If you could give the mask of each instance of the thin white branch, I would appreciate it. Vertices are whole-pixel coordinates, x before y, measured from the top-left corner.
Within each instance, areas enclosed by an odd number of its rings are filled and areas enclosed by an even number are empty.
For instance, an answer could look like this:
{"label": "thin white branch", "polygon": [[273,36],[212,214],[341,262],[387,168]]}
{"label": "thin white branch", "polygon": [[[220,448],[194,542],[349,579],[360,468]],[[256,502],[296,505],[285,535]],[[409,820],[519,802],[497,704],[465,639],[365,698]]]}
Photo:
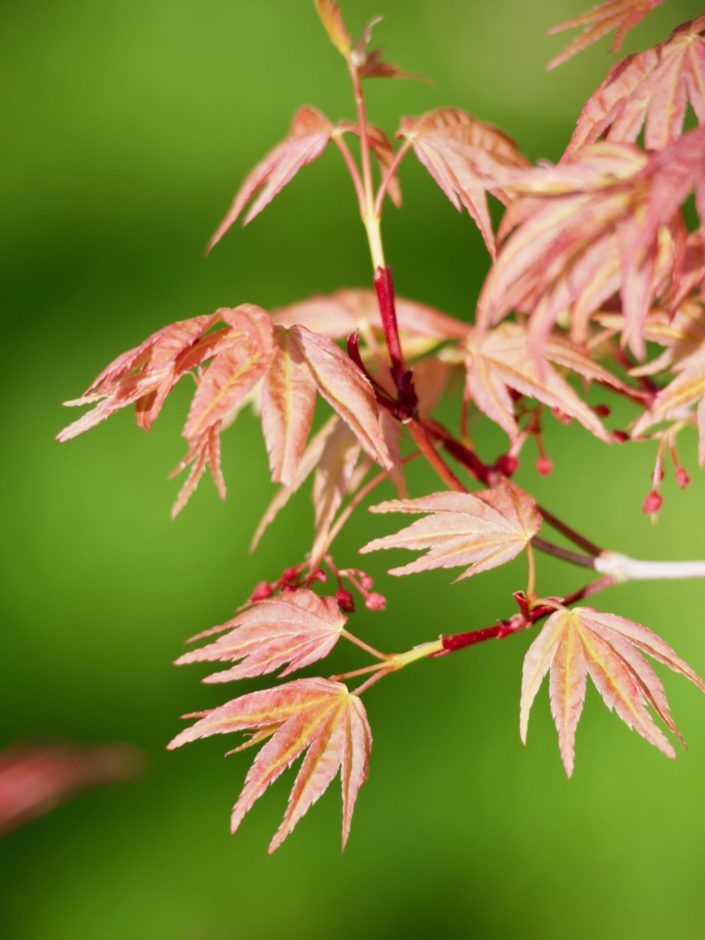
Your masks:
{"label": "thin white branch", "polygon": [[606,552],[595,558],[594,567],[596,571],[613,577],[619,581],[642,580],[670,580],[694,578],[705,578],[705,561],[646,561],[634,559],[617,553]]}

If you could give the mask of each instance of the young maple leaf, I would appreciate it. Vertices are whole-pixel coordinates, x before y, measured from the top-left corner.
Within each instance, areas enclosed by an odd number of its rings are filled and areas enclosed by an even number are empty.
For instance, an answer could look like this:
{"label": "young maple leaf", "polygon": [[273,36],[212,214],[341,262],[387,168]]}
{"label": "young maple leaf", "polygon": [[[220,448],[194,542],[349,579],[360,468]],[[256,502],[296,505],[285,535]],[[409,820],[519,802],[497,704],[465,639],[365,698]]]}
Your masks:
{"label": "young maple leaf", "polygon": [[317,334],[301,326],[291,328],[300,344],[301,352],[314,378],[319,392],[353,432],[369,455],[385,469],[391,469],[393,465],[382,430],[373,390],[368,380],[344,353],[328,338]]}
{"label": "young maple leaf", "polygon": [[520,716],[520,734],[525,744],[530,709],[546,673],[550,670],[551,709],[558,733],[562,761],[569,778],[573,773],[575,732],[583,707],[588,673],[608,709],[615,711],[626,724],[669,757],[676,757],[672,745],[654,722],[648,710],[649,704],[673,734],[682,739],[673,721],[661,681],[643,656],[642,652],[687,678],[705,692],[705,684],[665,641],[648,628],[616,615],[599,612],[590,608],[560,609],[551,615],[526,654],[523,669]]}
{"label": "young maple leaf", "polygon": [[705,342],[701,339],[694,351],[677,362],[673,367],[676,374],[669,384],[659,391],[648,410],[637,421],[632,432],[634,438],[643,434],[656,424],[669,420],[681,420],[689,415],[694,405],[699,438],[698,459],[701,466],[705,466]]}
{"label": "young maple leaf", "polygon": [[179,494],[172,510],[172,518],[179,513],[195,490],[205,469],[209,464],[221,498],[225,497],[225,485],[220,468],[220,432],[230,425],[266,372],[274,357],[273,330],[269,316],[265,311],[253,305],[242,305],[236,309],[220,311],[222,318],[230,329],[222,338],[215,354],[199,380],[183,432],[189,446],[186,455],[170,475],[175,476],[192,464],[191,470]]}
{"label": "young maple leaf", "polygon": [[416,499],[393,500],[373,506],[370,511],[376,513],[398,512],[414,514],[427,513],[426,517],[411,524],[395,534],[373,540],[361,549],[362,553],[385,549],[403,548],[428,553],[410,564],[389,570],[392,575],[403,575],[440,568],[469,566],[455,581],[461,580],[510,561],[522,552],[541,527],[541,518],[533,498],[511,482],[504,479],[497,487],[474,493],[440,492]]}
{"label": "young maple leaf", "polygon": [[305,755],[292,789],[284,818],[269,847],[270,854],[276,850],[311,806],[321,797],[340,770],[343,808],[342,847],[346,846],[356,797],[367,777],[372,738],[364,707],[358,696],[350,693],[345,685],[325,679],[313,678],[292,681],[276,688],[243,695],[209,712],[192,726],[178,735],[169,745],[169,749],[216,734],[254,730],[254,738],[241,747],[247,747],[267,739],[247,775],[243,789],[232,811],[231,828],[234,834],[247,813],[273,782],[301,755]]}
{"label": "young maple leaf", "polygon": [[497,424],[514,440],[519,433],[511,391],[518,392],[574,418],[601,440],[610,441],[609,435],[596,415],[551,364],[569,369],[585,378],[625,391],[626,387],[607,370],[602,368],[587,351],[565,339],[551,335],[544,344],[543,351],[544,360],[540,367],[532,353],[530,337],[526,325],[517,323],[504,323],[488,331],[474,333],[465,344],[467,377],[466,384],[466,396],[486,415]]}
{"label": "young maple leaf", "polygon": [[652,49],[628,57],[614,67],[584,106],[567,150],[569,153],[604,136],[610,140],[621,142],[635,142],[645,124],[644,144],[647,149],[661,150],[682,136],[687,107],[689,102],[700,124],[705,123],[705,15],[678,27],[669,38]]}
{"label": "young maple leaf", "polygon": [[168,325],[153,334],[138,346],[122,354],[103,370],[81,398],[63,403],[69,407],[93,404],[94,408],[62,430],[57,436],[58,441],[65,442],[92,428],[123,408],[135,404],[138,425],[148,431],[156,419],[167,396],[182,377],[207,354],[199,342],[217,321],[221,319],[222,311],[202,316]]}
{"label": "young maple leaf", "polygon": [[497,128],[484,123],[457,109],[444,107],[417,118],[403,118],[398,135],[411,142],[415,153],[458,212],[464,206],[477,225],[493,260],[496,255],[495,239],[485,193],[488,190],[505,203],[507,197],[496,183],[498,178],[506,176],[508,171],[528,167],[528,162],[510,138]]}
{"label": "young maple leaf", "polygon": [[[302,325],[315,332],[333,339],[346,339],[356,330],[368,347],[362,354],[376,356],[383,355],[384,335],[378,301],[373,290],[345,288],[328,295],[319,295],[273,310],[273,321],[283,326]],[[466,338],[470,329],[468,325],[430,306],[401,297],[395,297],[395,304],[401,343],[406,357],[411,358],[425,354],[443,341]]]}
{"label": "young maple leaf", "polygon": [[230,669],[210,675],[203,681],[213,683],[260,676],[287,666],[280,675],[285,676],[327,656],[338,641],[346,621],[334,597],[320,597],[308,589],[301,589],[260,601],[224,624],[194,638],[199,639],[205,635],[224,634],[212,643],[184,654],[175,663],[179,665],[200,662],[233,662],[239,663]]}
{"label": "young maple leaf", "polygon": [[688,132],[666,148],[652,156],[643,174],[647,187],[646,216],[631,243],[630,250],[633,256],[647,252],[657,237],[661,227],[667,225],[680,216],[680,208],[692,193],[699,218],[701,239],[705,240],[705,125]]}
{"label": "young maple leaf", "polygon": [[315,0],[315,6],[322,23],[332,43],[344,57],[348,57],[352,48],[352,38],[345,27],[339,5],[335,0]]}
{"label": "young maple leaf", "polygon": [[[103,371],[81,399],[67,404],[95,404],[94,409],[59,433],[58,440],[65,441],[89,429],[122,408],[135,403],[140,425],[148,430],[168,394],[183,375],[191,372],[198,384],[183,432],[188,444],[188,451],[171,476],[191,468],[172,510],[172,517],[180,512],[196,488],[206,468],[210,468],[219,493],[224,498],[226,489],[220,466],[220,436],[263,382],[262,421],[274,481],[293,482],[311,429],[316,392],[320,392],[348,426],[372,459],[389,469],[395,467],[370,382],[355,365],[328,337],[318,336],[303,327],[286,328],[273,325],[270,316],[260,308],[246,303],[234,309],[221,308],[215,314],[177,323],[158,331],[141,345],[119,357]],[[222,328],[208,332],[216,324]]]}
{"label": "young maple leaf", "polygon": [[[510,205],[499,232],[505,243],[482,289],[478,305],[478,323],[483,327],[494,324],[512,309],[530,313],[530,332],[538,354],[557,317],[569,310],[572,336],[578,343],[585,340],[589,318],[611,297],[620,291],[628,341],[636,356],[644,356],[643,325],[653,298],[671,276],[674,251],[681,229],[676,179],[666,193],[668,174],[654,162],[670,152],[664,151],[651,160],[633,145],[598,142],[569,155],[559,166],[537,168],[516,174],[514,183],[506,184],[525,194]],[[679,144],[689,141],[687,134]]]}
{"label": "young maple leaf", "polygon": [[333,125],[314,107],[306,106],[298,110],[292,121],[289,133],[286,138],[263,158],[246,178],[238,191],[228,212],[209,242],[206,251],[210,252],[237,220],[250,200],[255,199],[243,221],[245,225],[249,224],[293,178],[304,166],[312,162],[322,154],[331,138]]}
{"label": "young maple leaf", "polygon": [[314,540],[310,555],[311,564],[317,563],[329,546],[330,528],[346,495],[356,489],[369,468],[369,463],[359,464],[361,449],[359,442],[343,422],[339,422],[326,441],[313,475],[312,499],[314,510]]}
{"label": "young maple leaf", "polygon": [[550,70],[565,62],[610,32],[617,30],[610,52],[618,52],[627,34],[652,10],[661,4],[665,0],[605,0],[593,8],[571,19],[554,26],[547,31],[547,35],[554,35],[569,29],[582,28],[583,32],[571,41],[567,47],[547,64],[546,69]]}

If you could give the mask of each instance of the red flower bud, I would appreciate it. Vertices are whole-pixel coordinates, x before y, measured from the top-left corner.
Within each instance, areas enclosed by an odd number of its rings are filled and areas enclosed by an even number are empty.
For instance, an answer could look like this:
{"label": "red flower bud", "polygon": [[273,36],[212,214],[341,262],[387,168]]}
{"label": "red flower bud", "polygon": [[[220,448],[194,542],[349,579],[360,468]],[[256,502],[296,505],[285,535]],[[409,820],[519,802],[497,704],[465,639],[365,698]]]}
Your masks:
{"label": "red flower bud", "polygon": [[373,592],[366,597],[365,601],[365,605],[368,610],[375,611],[380,611],[386,608],[386,598],[382,595],[376,592]]}
{"label": "red flower bud", "polygon": [[273,588],[271,584],[263,580],[262,582],[258,583],[252,593],[250,599],[252,603],[269,598],[273,592]]}
{"label": "red flower bud", "polygon": [[646,514],[657,514],[661,508],[663,500],[660,494],[656,490],[652,490],[647,496],[643,505],[643,512]]}
{"label": "red flower bud", "polygon": [[626,442],[629,438],[628,433],[622,430],[614,430],[612,433],[612,439],[617,443],[622,443]]}
{"label": "red flower bud", "polygon": [[609,417],[611,413],[610,407],[606,404],[600,403],[595,406],[594,410],[596,414],[602,417]]}
{"label": "red flower bud", "polygon": [[545,477],[550,475],[553,470],[553,464],[550,458],[544,455],[543,455],[536,461],[536,470],[540,475]]}
{"label": "red flower bud", "polygon": [[683,467],[679,467],[676,472],[675,476],[677,484],[684,490],[691,482],[690,476]]}
{"label": "red flower bud", "polygon": [[495,470],[504,475],[510,477],[516,472],[519,466],[519,462],[517,458],[509,454],[503,454],[496,459],[495,466]]}
{"label": "red flower bud", "polygon": [[354,598],[350,592],[342,588],[340,588],[335,595],[338,605],[342,611],[350,613],[355,610]]}

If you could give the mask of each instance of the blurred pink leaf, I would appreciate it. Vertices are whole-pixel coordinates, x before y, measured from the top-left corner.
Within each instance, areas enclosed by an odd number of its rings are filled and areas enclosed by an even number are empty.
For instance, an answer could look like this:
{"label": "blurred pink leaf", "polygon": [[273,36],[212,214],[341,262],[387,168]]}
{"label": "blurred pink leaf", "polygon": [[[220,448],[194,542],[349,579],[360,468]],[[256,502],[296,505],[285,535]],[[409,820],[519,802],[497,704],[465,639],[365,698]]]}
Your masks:
{"label": "blurred pink leaf", "polygon": [[666,41],[647,51],[628,57],[614,67],[584,106],[568,148],[568,153],[603,136],[610,140],[631,143],[636,141],[645,123],[644,141],[646,149],[662,149],[682,136],[687,107],[689,102],[700,124],[705,123],[705,15],[678,27]]}
{"label": "blurred pink leaf", "polygon": [[90,748],[82,748],[67,744],[43,745],[17,744],[0,751],[0,836],[48,812],[82,790],[110,783],[131,780],[140,772],[142,764],[141,752],[127,745],[103,745]]}
{"label": "blurred pink leaf", "polygon": [[582,33],[572,40],[566,48],[549,62],[545,69],[550,70],[565,62],[610,32],[617,30],[611,48],[611,52],[618,52],[627,34],[652,10],[661,4],[665,0],[605,0],[586,12],[553,27],[547,31],[547,35],[553,35],[569,29],[582,28]]}

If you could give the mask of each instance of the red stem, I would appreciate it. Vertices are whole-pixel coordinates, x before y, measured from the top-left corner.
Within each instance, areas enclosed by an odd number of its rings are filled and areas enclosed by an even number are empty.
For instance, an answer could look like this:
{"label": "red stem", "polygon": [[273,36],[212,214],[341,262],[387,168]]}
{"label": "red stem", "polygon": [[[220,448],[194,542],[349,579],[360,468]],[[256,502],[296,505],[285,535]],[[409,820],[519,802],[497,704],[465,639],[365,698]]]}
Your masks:
{"label": "red stem", "polygon": [[[441,656],[490,639],[501,639],[514,633],[522,631],[555,612],[558,606],[551,604],[542,604],[525,613],[520,613],[493,626],[462,633],[441,636],[443,651],[437,655]],[[611,576],[606,576],[587,584],[582,588],[557,602],[561,606],[568,606],[604,589],[614,584],[616,580]]]}
{"label": "red stem", "polygon": [[401,391],[404,385],[404,378],[405,370],[396,314],[393,284],[390,267],[376,269],[374,277],[374,283],[385,337],[391,361],[391,371],[397,389]]}
{"label": "red stem", "polygon": [[445,463],[434,447],[423,424],[415,419],[411,419],[406,423],[412,437],[423,455],[439,476],[449,488],[458,492],[468,492],[466,487]]}

